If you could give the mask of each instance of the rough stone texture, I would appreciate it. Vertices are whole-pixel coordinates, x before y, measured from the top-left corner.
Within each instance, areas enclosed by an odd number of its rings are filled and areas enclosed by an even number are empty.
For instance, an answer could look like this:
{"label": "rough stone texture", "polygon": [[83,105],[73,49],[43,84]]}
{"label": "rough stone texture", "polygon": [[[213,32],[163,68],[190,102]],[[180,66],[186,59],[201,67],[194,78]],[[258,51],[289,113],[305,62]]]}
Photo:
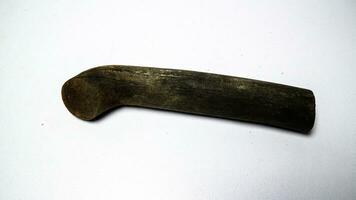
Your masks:
{"label": "rough stone texture", "polygon": [[62,86],[62,98],[69,111],[80,119],[91,120],[111,109],[121,106],[136,106],[190,113],[224,118],[233,119],[264,124],[306,133],[313,127],[315,115],[315,99],[312,91],[305,89],[267,82],[237,77],[182,70],[145,67],[114,65],[116,66],[104,66],[93,68],[83,72],[69,80]]}

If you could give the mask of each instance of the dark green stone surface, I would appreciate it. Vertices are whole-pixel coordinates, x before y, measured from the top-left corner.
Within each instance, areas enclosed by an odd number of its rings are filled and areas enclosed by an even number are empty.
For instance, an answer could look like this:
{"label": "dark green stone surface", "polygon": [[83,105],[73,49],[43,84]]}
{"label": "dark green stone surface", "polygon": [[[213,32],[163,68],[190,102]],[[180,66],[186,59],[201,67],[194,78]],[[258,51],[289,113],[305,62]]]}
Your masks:
{"label": "dark green stone surface", "polygon": [[315,115],[315,99],[312,91],[305,89],[267,82],[236,77],[183,70],[115,65],[117,66],[101,66],[83,72],[69,80],[62,86],[62,98],[69,111],[80,119],[87,120],[92,120],[108,110],[121,106],[137,106],[204,115],[252,122],[284,128],[305,133],[313,127]]}

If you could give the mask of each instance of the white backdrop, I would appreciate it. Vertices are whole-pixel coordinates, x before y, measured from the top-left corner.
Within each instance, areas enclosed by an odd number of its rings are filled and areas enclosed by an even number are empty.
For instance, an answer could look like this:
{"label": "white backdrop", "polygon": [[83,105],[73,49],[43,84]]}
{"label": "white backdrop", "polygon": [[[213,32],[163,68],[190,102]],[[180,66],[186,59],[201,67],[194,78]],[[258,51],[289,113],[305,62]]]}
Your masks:
{"label": "white backdrop", "polygon": [[[356,176],[356,85],[354,80],[356,72],[356,2],[352,0],[308,0],[290,1],[280,0],[256,1],[220,0],[213,1],[183,0],[176,1],[158,0],[97,1],[90,0],[82,1],[0,0],[0,200],[94,199],[153,199],[196,199],[356,199]],[[68,79],[86,69],[105,64],[123,64],[174,68],[233,75],[275,82],[312,89],[316,97],[317,109],[316,123],[311,135],[307,136],[279,129],[234,121],[138,108],[121,108],[95,122],[87,122],[77,119],[68,112],[61,100],[61,86]]]}

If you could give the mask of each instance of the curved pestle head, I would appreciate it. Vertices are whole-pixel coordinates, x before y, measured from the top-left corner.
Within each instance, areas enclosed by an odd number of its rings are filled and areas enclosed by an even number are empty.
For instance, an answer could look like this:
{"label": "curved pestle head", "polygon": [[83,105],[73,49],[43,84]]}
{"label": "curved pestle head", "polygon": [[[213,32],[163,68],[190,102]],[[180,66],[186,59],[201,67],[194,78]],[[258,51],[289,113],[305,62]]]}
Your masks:
{"label": "curved pestle head", "polygon": [[92,120],[105,111],[102,106],[104,101],[103,100],[104,97],[100,89],[97,84],[91,84],[89,79],[82,77],[75,77],[65,82],[65,83],[62,87],[62,98],[65,105],[70,112],[77,117],[84,120]]}

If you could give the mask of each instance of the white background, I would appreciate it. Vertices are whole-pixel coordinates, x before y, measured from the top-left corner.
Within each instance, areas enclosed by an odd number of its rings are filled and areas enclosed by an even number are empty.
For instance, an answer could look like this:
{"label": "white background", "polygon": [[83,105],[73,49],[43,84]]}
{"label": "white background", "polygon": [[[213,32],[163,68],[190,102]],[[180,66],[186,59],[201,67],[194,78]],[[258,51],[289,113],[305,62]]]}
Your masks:
{"label": "white background", "polygon": [[[356,2],[352,0],[247,1],[227,0],[206,1],[188,0],[170,1],[166,0],[86,1],[59,0],[54,1],[32,0],[0,0],[0,200],[25,200],[132,199],[180,199],[194,200],[211,199],[356,199],[356,103]],[[77,119],[68,112],[61,100],[61,86],[68,79],[89,68],[108,64],[122,64],[174,68],[208,72],[259,79],[312,89],[316,97],[317,109],[316,123],[311,135],[307,136],[275,128],[227,120],[137,108],[121,108],[95,122],[87,122]]]}

